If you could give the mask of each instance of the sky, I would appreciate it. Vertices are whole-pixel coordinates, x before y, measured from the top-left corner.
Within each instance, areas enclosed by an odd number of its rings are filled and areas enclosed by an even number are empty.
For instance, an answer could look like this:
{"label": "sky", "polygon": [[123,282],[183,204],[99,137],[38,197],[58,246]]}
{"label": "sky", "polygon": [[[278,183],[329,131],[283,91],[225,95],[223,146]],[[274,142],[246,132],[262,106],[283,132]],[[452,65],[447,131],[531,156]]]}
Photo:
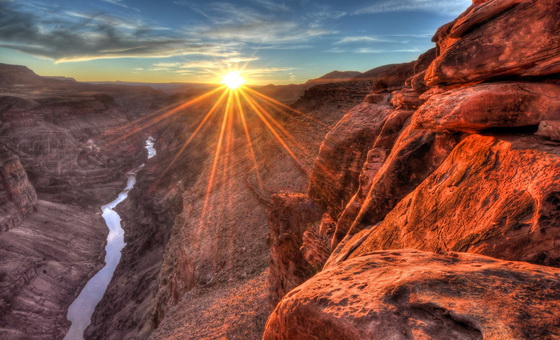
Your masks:
{"label": "sky", "polygon": [[205,0],[0,0],[0,63],[25,65],[40,75],[72,77],[80,81],[179,82],[209,83],[219,82],[221,75],[232,69],[243,69],[243,76],[252,84],[278,84],[301,83],[334,70],[362,72],[381,65],[411,61],[433,46],[431,39],[437,28],[453,19],[471,4],[470,0],[255,0],[223,1]]}

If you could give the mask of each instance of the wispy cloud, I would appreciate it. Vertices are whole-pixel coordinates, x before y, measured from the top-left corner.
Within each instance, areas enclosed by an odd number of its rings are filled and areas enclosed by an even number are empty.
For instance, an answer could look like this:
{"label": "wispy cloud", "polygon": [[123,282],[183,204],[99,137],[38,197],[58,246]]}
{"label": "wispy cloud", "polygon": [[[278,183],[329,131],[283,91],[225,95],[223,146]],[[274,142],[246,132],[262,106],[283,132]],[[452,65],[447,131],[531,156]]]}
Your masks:
{"label": "wispy cloud", "polygon": [[377,38],[378,37],[360,36],[347,36],[349,37],[345,37],[334,43],[336,45],[342,44],[357,43],[366,43],[385,42],[389,42],[393,43],[398,42],[402,42],[396,40]]}
{"label": "wispy cloud", "polygon": [[123,1],[125,0],[100,0],[100,1],[112,4],[116,6],[121,7],[127,9],[133,10],[139,12],[140,10],[136,8],[126,5],[127,4]]}
{"label": "wispy cloud", "polygon": [[162,28],[127,21],[123,19],[103,14],[92,14],[75,12],[53,13],[44,13],[40,16],[26,10],[21,6],[11,1],[0,1],[0,47],[10,48],[23,52],[61,62],[114,58],[137,57],[141,58],[166,57],[181,55],[200,55],[228,57],[235,55],[226,44],[211,44],[192,37],[179,36],[170,31],[163,35]]}
{"label": "wispy cloud", "polygon": [[399,53],[419,53],[425,51],[425,49],[416,48],[398,49],[377,49],[364,47],[360,48],[346,49],[335,47],[324,52],[333,53],[341,53],[364,54],[376,54]]}
{"label": "wispy cloud", "polygon": [[[244,7],[228,3],[221,2],[209,4],[203,8],[190,4],[188,6],[210,20],[210,25],[186,27],[187,32],[196,32],[198,36],[214,41],[232,41],[270,45],[303,42],[313,38],[333,33],[333,31],[321,25],[314,23],[307,23],[302,20],[296,20],[291,16],[282,17],[277,15],[277,12],[262,10],[258,7]],[[262,5],[269,6],[275,6],[270,1],[254,0]]]}
{"label": "wispy cloud", "polygon": [[469,6],[472,4],[471,0],[393,0],[385,0],[362,8],[354,12],[354,14],[370,14],[401,11],[429,11],[443,14],[456,15],[464,11]]}

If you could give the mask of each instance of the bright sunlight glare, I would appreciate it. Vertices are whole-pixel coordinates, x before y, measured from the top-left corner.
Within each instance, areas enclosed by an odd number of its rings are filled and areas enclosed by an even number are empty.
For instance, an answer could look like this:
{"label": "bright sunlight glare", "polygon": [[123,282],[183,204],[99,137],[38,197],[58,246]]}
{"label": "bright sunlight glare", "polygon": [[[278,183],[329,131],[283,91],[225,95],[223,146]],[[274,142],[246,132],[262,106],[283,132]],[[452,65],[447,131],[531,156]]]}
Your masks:
{"label": "bright sunlight glare", "polygon": [[245,81],[241,75],[239,71],[231,71],[222,77],[222,83],[226,85],[228,88],[232,89],[236,89],[245,83]]}

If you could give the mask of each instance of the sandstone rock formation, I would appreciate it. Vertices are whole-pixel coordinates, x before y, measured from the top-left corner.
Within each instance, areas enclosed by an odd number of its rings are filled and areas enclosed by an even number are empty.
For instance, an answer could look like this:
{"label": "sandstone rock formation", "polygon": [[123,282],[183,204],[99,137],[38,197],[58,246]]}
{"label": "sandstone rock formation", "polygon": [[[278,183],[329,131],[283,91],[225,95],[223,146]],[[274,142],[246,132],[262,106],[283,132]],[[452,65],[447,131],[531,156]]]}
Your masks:
{"label": "sandstone rock formation", "polygon": [[351,195],[358,185],[360,165],[364,162],[367,152],[391,111],[391,107],[386,104],[378,104],[362,103],[354,108],[328,133],[323,142],[313,169],[310,181],[309,195],[324,209],[328,211],[331,215],[336,216],[343,210]]}
{"label": "sandstone rock formation", "polygon": [[430,66],[426,75],[426,81],[429,86],[467,83],[494,80],[506,77],[540,77],[560,73],[560,26],[557,19],[560,15],[560,4],[555,0],[534,1],[524,0],[491,0],[473,5],[453,22],[440,28],[433,39],[437,44],[437,58]]}
{"label": "sandstone rock formation", "polygon": [[[560,333],[558,312],[547,313],[547,308],[557,308],[558,297],[552,293],[558,285],[559,241],[560,144],[558,144],[560,47],[558,18],[560,6],[556,1],[489,0],[476,2],[455,21],[440,28],[434,38],[437,48],[419,57],[407,79],[384,88],[376,87],[355,110],[374,105],[386,105],[387,114],[378,122],[370,117],[366,124],[381,124],[378,129],[369,129],[364,138],[356,138],[354,132],[367,125],[351,112],[327,135],[310,179],[310,199],[321,208],[324,215],[311,224],[291,225],[302,234],[300,254],[290,249],[291,258],[300,260],[293,266],[319,268],[324,264],[323,270],[285,296],[269,319],[265,339],[294,339],[316,337],[324,339],[402,338],[413,337],[437,339],[494,339],[557,338]],[[464,253],[422,253],[417,250],[437,252],[459,251]],[[290,281],[290,271],[284,270],[283,281]],[[533,288],[544,294],[532,298]],[[537,316],[521,320],[523,313]],[[353,150],[361,150],[358,156],[350,157]],[[497,300],[507,309],[495,308]],[[301,213],[301,207],[294,207],[293,214]],[[495,259],[466,253],[476,253],[491,256]]]}
{"label": "sandstone rock formation", "polygon": [[392,250],[369,253],[325,270],[291,292],[280,302],[268,321],[263,339],[405,339],[410,338],[433,339],[554,339],[560,336],[557,311],[560,307],[560,269],[519,262],[508,262],[479,255],[449,252],[441,254],[429,253],[412,250]]}
{"label": "sandstone rock formation", "polygon": [[560,120],[560,86],[552,84],[511,82],[501,83],[487,83],[451,90],[443,93],[432,95],[428,100],[418,111],[414,118],[413,124],[418,127],[438,131],[455,131],[474,132],[490,128],[501,127],[517,127],[537,125],[544,120]]}
{"label": "sandstone rock formation", "polygon": [[472,135],[457,146],[441,166],[393,209],[379,225],[371,228],[366,239],[357,244],[350,242],[340,252],[341,258],[353,258],[375,250],[409,248],[431,251],[458,251],[479,253],[502,259],[523,261],[556,266],[560,265],[560,254],[557,244],[560,239],[558,195],[560,191],[560,148],[544,144],[537,138],[530,136],[512,136],[497,138]]}

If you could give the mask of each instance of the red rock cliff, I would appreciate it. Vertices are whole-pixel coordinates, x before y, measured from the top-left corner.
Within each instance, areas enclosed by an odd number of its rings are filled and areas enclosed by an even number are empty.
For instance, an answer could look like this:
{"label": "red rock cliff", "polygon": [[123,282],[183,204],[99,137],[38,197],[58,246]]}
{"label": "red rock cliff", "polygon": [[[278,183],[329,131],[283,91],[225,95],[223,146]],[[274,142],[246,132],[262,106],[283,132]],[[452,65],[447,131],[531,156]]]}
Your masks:
{"label": "red rock cliff", "polygon": [[[318,264],[304,255],[312,248],[315,258],[327,259],[322,272],[285,296],[269,319],[264,339],[304,339],[312,335],[327,339],[411,336],[440,339],[453,338],[523,339],[529,336],[552,339],[560,335],[559,314],[544,316],[558,298],[550,294],[560,283],[555,269],[547,266],[559,266],[560,172],[560,145],[557,140],[560,117],[560,23],[560,4],[556,1],[491,0],[477,1],[453,22],[441,27],[434,37],[436,49],[421,56],[415,65],[413,75],[399,88],[386,88],[390,93],[371,94],[362,105],[352,111],[326,136],[310,182],[310,198],[327,213],[302,234],[301,267]],[[532,269],[523,275],[527,283],[541,285],[541,273],[550,273],[540,296],[530,302],[539,306],[530,314],[539,316],[523,321],[514,316],[525,311],[524,303],[507,299],[511,296],[530,296],[533,288],[503,281],[502,269],[472,270],[483,257],[459,254],[453,256],[465,265],[439,272],[439,255],[395,250],[411,248],[431,252],[455,251],[482,254],[498,258],[485,260],[506,267],[513,263],[499,260],[524,261],[514,266]],[[479,297],[486,294],[494,295],[488,301],[499,300],[513,315],[488,307],[483,315],[466,306],[480,305]],[[425,265],[415,264],[410,267],[411,273],[426,268],[413,289],[404,288],[397,277],[414,277],[404,268],[420,257],[428,259]],[[370,105],[385,105],[385,109],[361,120],[354,112]],[[472,290],[454,279],[463,275],[481,280]],[[278,276],[290,282],[290,273],[285,271]],[[363,137],[355,138],[359,129],[364,129]],[[399,267],[399,274],[391,274],[393,266]],[[324,228],[326,215],[331,228]],[[454,295],[453,289],[467,289]],[[439,295],[446,288],[450,296]]]}

